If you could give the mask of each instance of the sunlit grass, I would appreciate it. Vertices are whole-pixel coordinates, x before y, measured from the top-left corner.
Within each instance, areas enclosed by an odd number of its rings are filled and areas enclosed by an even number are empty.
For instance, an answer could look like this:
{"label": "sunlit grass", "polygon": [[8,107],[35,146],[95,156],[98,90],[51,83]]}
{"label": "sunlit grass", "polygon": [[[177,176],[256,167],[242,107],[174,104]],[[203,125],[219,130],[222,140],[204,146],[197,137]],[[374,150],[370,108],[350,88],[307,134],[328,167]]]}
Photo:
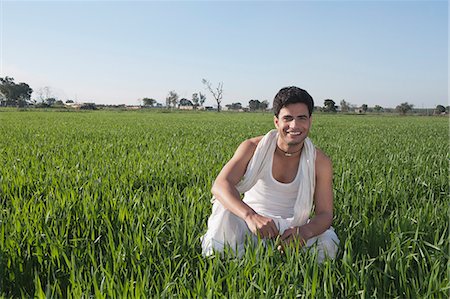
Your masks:
{"label": "sunlit grass", "polygon": [[246,252],[243,259],[201,257],[199,237],[205,232],[207,219],[211,211],[210,188],[214,178],[242,140],[265,133],[273,127],[272,115],[267,114],[167,113],[140,112],[0,112],[0,296],[89,297],[211,297],[288,298],[295,297],[342,298],[353,297],[368,298],[449,297],[449,160],[448,119],[436,117],[388,117],[315,115],[311,136],[316,145],[332,157],[334,168],[335,214],[334,226],[341,241],[340,251],[336,260],[317,265],[314,255],[289,250],[284,257],[272,248],[256,248]]}

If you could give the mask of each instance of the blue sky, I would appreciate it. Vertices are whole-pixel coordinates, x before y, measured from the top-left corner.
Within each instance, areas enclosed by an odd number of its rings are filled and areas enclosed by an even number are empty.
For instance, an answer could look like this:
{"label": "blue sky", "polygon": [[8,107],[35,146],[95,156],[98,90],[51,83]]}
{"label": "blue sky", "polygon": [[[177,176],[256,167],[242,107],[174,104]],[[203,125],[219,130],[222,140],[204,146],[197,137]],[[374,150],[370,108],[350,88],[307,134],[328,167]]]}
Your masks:
{"label": "blue sky", "polygon": [[355,105],[393,107],[406,101],[418,107],[434,107],[439,104],[448,105],[448,1],[191,1],[1,1],[1,46],[0,77],[11,76],[18,82],[26,82],[36,91],[46,86],[51,88],[53,95],[64,101],[68,99],[101,104],[137,104],[142,97],[152,97],[162,104],[170,90],[174,90],[182,97],[191,98],[193,92],[207,93],[207,105],[213,105],[214,101],[201,82],[203,77],[214,83],[223,82],[224,90],[223,104],[241,102],[245,107],[250,99],[272,100],[277,91],[284,86],[295,85],[308,90],[318,106],[322,106],[324,99],[331,98],[338,104],[343,99]]}

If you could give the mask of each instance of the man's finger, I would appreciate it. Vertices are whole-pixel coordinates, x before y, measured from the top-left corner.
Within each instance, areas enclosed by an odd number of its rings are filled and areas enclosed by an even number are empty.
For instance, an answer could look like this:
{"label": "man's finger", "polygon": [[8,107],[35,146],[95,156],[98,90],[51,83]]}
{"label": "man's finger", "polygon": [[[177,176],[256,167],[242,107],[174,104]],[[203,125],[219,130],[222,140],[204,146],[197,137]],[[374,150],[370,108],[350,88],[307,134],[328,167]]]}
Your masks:
{"label": "man's finger", "polygon": [[279,235],[279,231],[276,225],[273,220],[272,220],[270,224],[271,234],[271,238],[273,238]]}
{"label": "man's finger", "polygon": [[290,228],[286,230],[285,230],[283,234],[281,236],[281,240],[285,241],[287,239],[292,235],[292,229]]}

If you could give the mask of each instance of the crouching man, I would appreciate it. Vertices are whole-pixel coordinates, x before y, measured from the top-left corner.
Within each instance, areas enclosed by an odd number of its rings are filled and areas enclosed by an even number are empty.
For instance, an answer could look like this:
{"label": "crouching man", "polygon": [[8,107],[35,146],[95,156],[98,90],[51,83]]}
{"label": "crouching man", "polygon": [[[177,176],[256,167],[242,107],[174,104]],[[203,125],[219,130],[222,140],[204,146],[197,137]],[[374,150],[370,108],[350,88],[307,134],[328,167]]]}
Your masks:
{"label": "crouching man", "polygon": [[[212,187],[213,199],[213,210],[208,222],[208,230],[202,238],[202,250],[204,255],[211,255],[214,251],[223,252],[224,246],[229,245],[239,257],[243,255],[245,239],[250,236],[253,241],[278,238],[281,242],[280,250],[285,245],[295,241],[305,248],[316,248],[320,263],[326,257],[335,258],[337,251],[339,240],[331,225],[333,217],[332,162],[322,151],[316,148],[308,137],[312,121],[313,99],[306,91],[297,87],[287,87],[280,90],[275,97],[273,103],[275,129],[262,136],[249,139],[242,142],[231,159],[221,170]],[[314,217],[309,218],[314,206]],[[240,194],[244,194],[243,200]]]}

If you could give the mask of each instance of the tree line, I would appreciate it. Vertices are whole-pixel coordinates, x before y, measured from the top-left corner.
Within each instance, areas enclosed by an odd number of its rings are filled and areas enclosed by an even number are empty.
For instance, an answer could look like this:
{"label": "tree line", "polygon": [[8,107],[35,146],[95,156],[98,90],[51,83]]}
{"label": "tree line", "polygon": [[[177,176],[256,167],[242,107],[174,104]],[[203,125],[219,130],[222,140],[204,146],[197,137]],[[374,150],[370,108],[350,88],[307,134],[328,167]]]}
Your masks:
{"label": "tree line", "polygon": [[[344,113],[355,112],[360,113],[373,112],[380,113],[385,111],[385,108],[379,105],[375,105],[375,106],[371,108],[366,104],[359,106],[353,105],[343,99],[340,103],[340,106],[337,106],[335,102],[331,99],[325,99],[323,107],[315,107],[315,110],[330,113],[342,112]],[[414,105],[407,102],[404,102],[396,106],[395,110],[400,114],[405,115],[413,110]],[[433,112],[436,114],[442,114],[449,113],[449,106],[445,107],[442,105],[437,105]]]}
{"label": "tree line", "polygon": [[[65,105],[62,101],[52,96],[49,86],[38,90],[39,102],[30,98],[34,90],[25,82],[15,83],[14,78],[6,76],[0,79],[0,106],[25,107],[31,105],[42,108],[49,107],[61,107]],[[342,99],[339,106],[331,99],[325,99],[322,107],[315,107],[316,111],[331,113],[341,112],[345,113],[352,112],[362,113],[371,112],[383,112],[386,110],[378,104],[371,108],[366,104],[359,106],[354,105]],[[200,109],[204,109],[204,104],[206,100],[206,95],[199,92],[193,93],[191,99],[181,98],[174,90],[170,90],[165,100],[166,108],[189,108],[193,110]],[[259,111],[266,111],[269,107],[269,101],[265,100],[261,101],[252,98],[248,103],[248,108],[244,108],[241,102],[235,102],[224,106],[229,110],[233,110],[238,111],[242,110]],[[213,97],[217,105],[217,112],[222,111],[223,86],[223,82],[219,82],[215,88],[208,79],[202,79],[205,88]],[[395,111],[403,115],[409,113],[413,110],[414,105],[404,102],[396,106]],[[152,98],[145,97],[141,101],[145,107],[162,107],[162,105]],[[449,106],[437,105],[433,112],[436,114],[444,114],[449,112]],[[85,103],[81,109],[95,109],[95,103]],[[67,105],[74,102],[69,100],[65,102]]]}

